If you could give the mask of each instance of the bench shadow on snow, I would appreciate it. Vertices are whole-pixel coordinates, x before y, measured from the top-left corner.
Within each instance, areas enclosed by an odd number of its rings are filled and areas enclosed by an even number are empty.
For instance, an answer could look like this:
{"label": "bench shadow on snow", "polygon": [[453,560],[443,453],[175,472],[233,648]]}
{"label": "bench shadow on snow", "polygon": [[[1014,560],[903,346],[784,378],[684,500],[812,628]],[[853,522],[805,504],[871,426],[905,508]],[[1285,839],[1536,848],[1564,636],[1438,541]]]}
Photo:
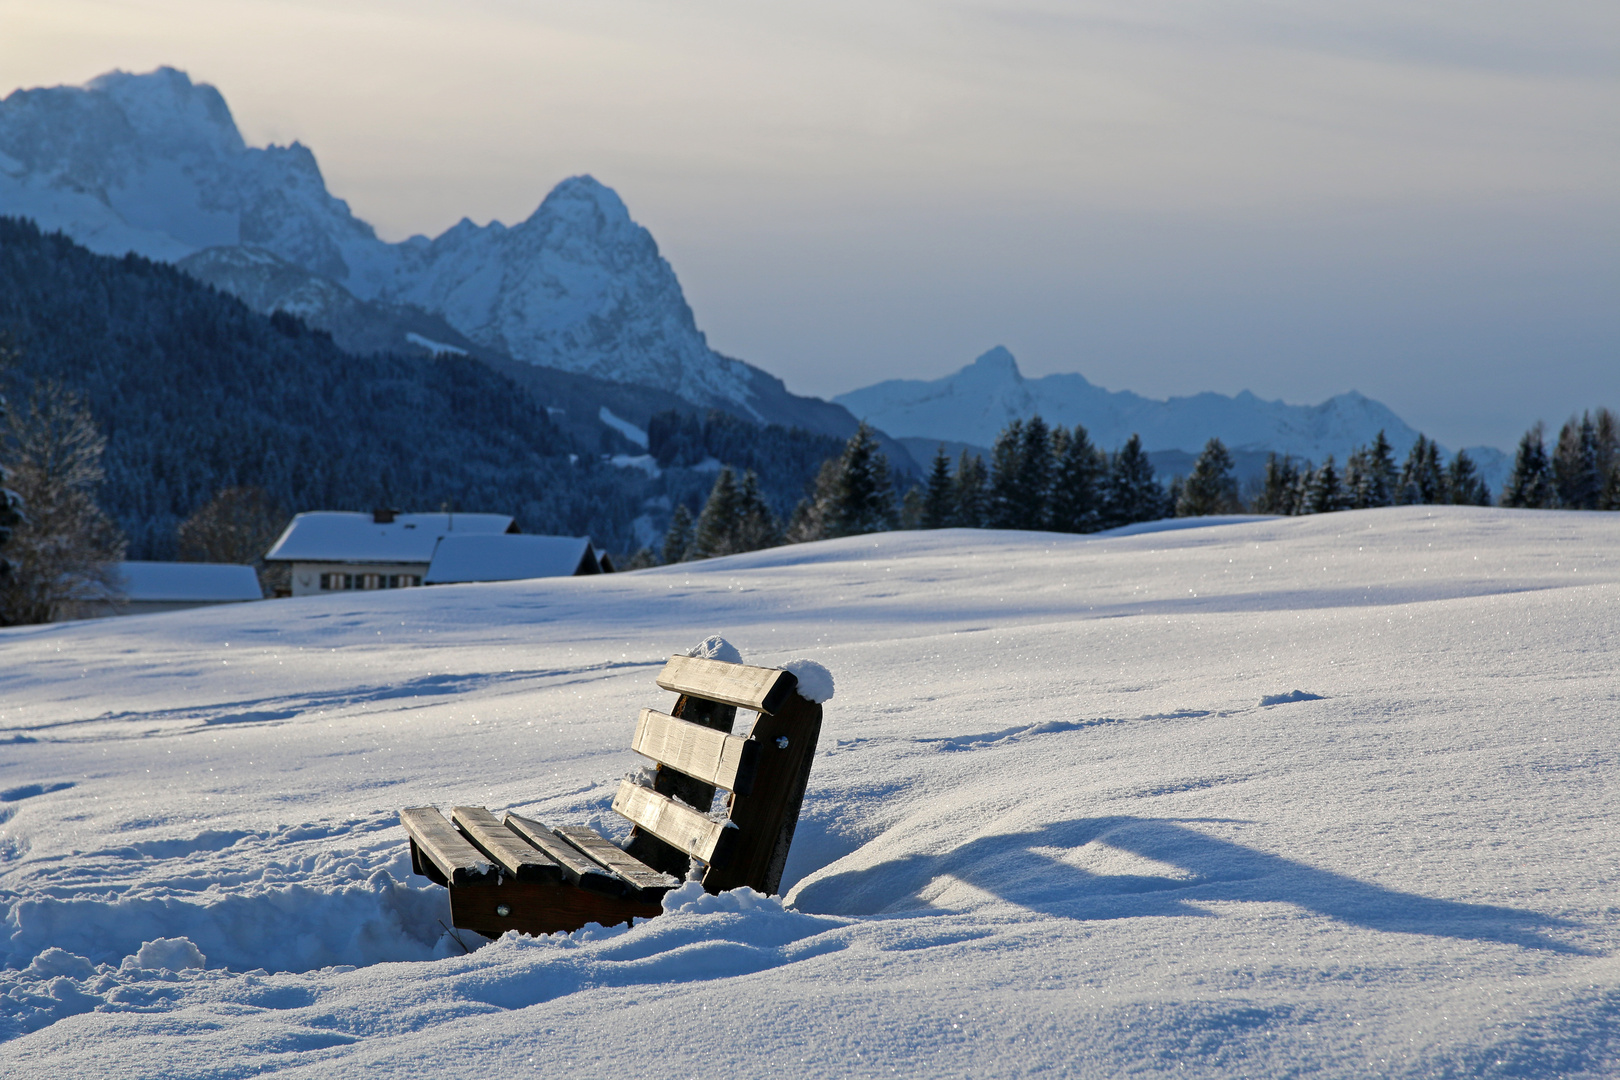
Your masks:
{"label": "bench shadow on snow", "polygon": [[[895,913],[930,906],[918,894],[937,878],[946,875],[1034,912],[1080,920],[1157,916],[1215,917],[1192,901],[1285,902],[1354,926],[1375,930],[1509,944],[1524,948],[1582,955],[1602,955],[1546,935],[1549,930],[1579,928],[1578,923],[1528,910],[1432,898],[1372,884],[1204,834],[1177,820],[1119,816],[1058,822],[1033,831],[979,838],[943,855],[912,855],[863,869],[836,874],[804,885],[792,900],[798,911],[847,916]],[[1048,852],[1075,849],[1094,842],[1180,868],[1187,876],[1096,874],[1061,861]]]}

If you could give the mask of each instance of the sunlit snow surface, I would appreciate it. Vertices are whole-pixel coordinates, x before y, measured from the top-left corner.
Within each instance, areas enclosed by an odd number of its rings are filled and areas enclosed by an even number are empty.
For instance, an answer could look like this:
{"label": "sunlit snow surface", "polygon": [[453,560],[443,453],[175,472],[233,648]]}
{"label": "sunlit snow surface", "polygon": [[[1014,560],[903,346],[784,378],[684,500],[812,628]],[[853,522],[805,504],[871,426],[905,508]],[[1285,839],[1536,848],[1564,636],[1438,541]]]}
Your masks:
{"label": "sunlit snow surface", "polygon": [[[627,1076],[1600,1076],[1620,1072],[1620,848],[1617,726],[1620,515],[1410,508],[1093,538],[956,531],[848,539],[631,574],[313,598],[0,632],[0,898],[7,910],[0,985],[0,1074],[22,1076]],[[668,702],[652,679],[666,656],[720,632],[756,664],[815,658],[837,681],[780,902],[755,896],[679,897],[670,914],[639,925],[536,940],[510,936],[467,955],[443,931],[444,892],[410,875],[397,807],[473,803],[622,832],[608,806],[619,777],[639,764],[626,748],[636,708]]]}

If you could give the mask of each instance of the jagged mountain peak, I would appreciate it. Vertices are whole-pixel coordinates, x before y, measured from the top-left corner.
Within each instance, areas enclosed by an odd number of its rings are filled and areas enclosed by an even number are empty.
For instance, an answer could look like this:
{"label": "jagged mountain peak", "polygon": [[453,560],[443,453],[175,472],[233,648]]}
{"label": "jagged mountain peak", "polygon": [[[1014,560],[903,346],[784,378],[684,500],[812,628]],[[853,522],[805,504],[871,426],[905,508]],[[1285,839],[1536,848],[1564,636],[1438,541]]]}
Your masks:
{"label": "jagged mountain peak", "polygon": [[977,374],[1003,377],[1022,382],[1023,377],[1014,356],[1005,346],[996,345],[977,357],[965,370],[970,370]]}
{"label": "jagged mountain peak", "polygon": [[186,72],[164,65],[143,75],[117,70],[99,76],[84,85],[84,92],[105,94],[119,106],[137,136],[155,149],[194,148],[202,146],[218,153],[235,154],[247,149],[224,97],[209,83],[194,83]]}

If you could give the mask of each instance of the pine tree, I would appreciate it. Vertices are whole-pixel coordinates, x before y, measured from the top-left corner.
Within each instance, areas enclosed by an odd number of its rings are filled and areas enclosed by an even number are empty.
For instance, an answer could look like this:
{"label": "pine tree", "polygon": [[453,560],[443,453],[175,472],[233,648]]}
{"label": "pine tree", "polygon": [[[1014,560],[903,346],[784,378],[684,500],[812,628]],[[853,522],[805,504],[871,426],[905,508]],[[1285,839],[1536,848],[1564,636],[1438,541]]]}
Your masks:
{"label": "pine tree", "polygon": [[1061,453],[1057,460],[1052,488],[1050,527],[1059,532],[1079,533],[1095,531],[1099,526],[1101,506],[1100,483],[1106,469],[1106,460],[1090,440],[1085,428],[1077,424],[1062,440]]}
{"label": "pine tree", "polygon": [[1365,503],[1368,507],[1394,506],[1397,483],[1397,473],[1392,446],[1386,438],[1384,431],[1380,429],[1373,443],[1367,450],[1365,458],[1365,468],[1367,479]]}
{"label": "pine tree", "polygon": [[1552,508],[1556,505],[1557,496],[1544,441],[1544,429],[1539,422],[1522,437],[1516,452],[1514,466],[1501,495],[1501,505],[1508,507],[1533,508]]}
{"label": "pine tree", "polygon": [[879,448],[870,426],[863,421],[847,443],[837,465],[830,502],[822,511],[823,531],[828,538],[892,530],[897,523],[894,489],[886,457]]}
{"label": "pine tree", "polygon": [[1479,474],[1476,466],[1465,450],[1459,450],[1447,468],[1446,475],[1446,489],[1449,502],[1456,505],[1491,506],[1490,488]]}
{"label": "pine tree", "polygon": [[1019,504],[1017,518],[1019,523],[1011,527],[1029,530],[1045,529],[1048,525],[1053,471],[1053,433],[1037,413],[1025,424],[1019,452],[1017,481],[1015,487]]}
{"label": "pine tree", "polygon": [[1439,460],[1437,444],[1420,433],[1401,472],[1399,483],[1399,502],[1404,505],[1435,504],[1447,501],[1444,475]]}
{"label": "pine tree", "polygon": [[693,521],[690,513],[684,504],[677,504],[673,512],[671,522],[663,542],[660,558],[663,564],[669,565],[685,560],[687,552],[691,546],[693,537]]}
{"label": "pine tree", "polygon": [[987,527],[990,503],[986,468],[981,457],[964,450],[960,454],[953,484],[954,516],[952,522],[956,527],[981,528]]}
{"label": "pine tree", "polygon": [[[7,486],[8,474],[3,461],[0,461],[0,587],[4,586],[12,571],[12,564],[5,556],[4,550],[16,528],[23,521],[21,496]],[[4,395],[0,395],[0,425],[4,425],[7,418],[7,403]],[[4,349],[0,346],[0,372],[10,358]]]}
{"label": "pine tree", "polygon": [[118,602],[122,596],[116,565],[124,556],[126,542],[93,496],[104,475],[101,463],[106,444],[81,399],[56,382],[35,385],[25,408],[8,414],[1,457],[8,463],[11,481],[27,510],[6,548],[15,568],[0,585],[0,626],[51,622],[79,603]]}
{"label": "pine tree", "polygon": [[908,488],[900,501],[899,518],[899,527],[903,530],[920,530],[924,506],[924,492],[921,486],[914,484]]}
{"label": "pine tree", "polygon": [[1335,512],[1347,508],[1347,499],[1332,455],[1328,455],[1324,463],[1311,474],[1304,501],[1303,513],[1312,514]]}
{"label": "pine tree", "polygon": [[1600,470],[1597,426],[1589,412],[1579,420],[1572,417],[1561,429],[1553,457],[1553,476],[1560,506],[1569,509],[1596,509],[1606,479]]}
{"label": "pine tree", "polygon": [[1279,457],[1274,451],[1267,456],[1262,489],[1253,506],[1254,512],[1260,514],[1293,515],[1302,512],[1298,495],[1300,479],[1300,471],[1290,456]]}
{"label": "pine tree", "polygon": [[918,526],[923,529],[937,529],[949,527],[954,521],[954,509],[956,501],[953,491],[949,457],[941,443],[933,460],[919,515]]}
{"label": "pine tree", "polygon": [[1237,482],[1234,475],[1234,464],[1231,455],[1220,439],[1211,437],[1195,462],[1193,469],[1182,485],[1175,511],[1178,516],[1201,516],[1234,513],[1238,510]]}
{"label": "pine tree", "polygon": [[693,539],[686,558],[703,559],[731,554],[736,551],[736,527],[740,506],[740,494],[734,473],[729,467],[721,467],[713,486],[695,525]]}
{"label": "pine tree", "polygon": [[1022,419],[1013,419],[999,434],[992,448],[989,482],[988,511],[988,527],[1000,529],[1020,528],[1023,501],[1019,487],[1024,427]]}
{"label": "pine tree", "polygon": [[1139,435],[1133,433],[1121,449],[1112,456],[1107,480],[1103,516],[1106,527],[1115,527],[1132,523],[1159,519],[1167,513],[1165,493],[1155,478],[1152,464],[1142,447]]}
{"label": "pine tree", "polygon": [[1347,458],[1342,480],[1347,508],[1352,509],[1363,509],[1369,506],[1371,482],[1370,471],[1368,467],[1368,450],[1364,447],[1356,446]]}
{"label": "pine tree", "polygon": [[761,494],[757,476],[753,470],[747,470],[738,496],[735,522],[731,538],[731,548],[733,552],[755,551],[779,545],[782,541],[782,530],[780,524]]}

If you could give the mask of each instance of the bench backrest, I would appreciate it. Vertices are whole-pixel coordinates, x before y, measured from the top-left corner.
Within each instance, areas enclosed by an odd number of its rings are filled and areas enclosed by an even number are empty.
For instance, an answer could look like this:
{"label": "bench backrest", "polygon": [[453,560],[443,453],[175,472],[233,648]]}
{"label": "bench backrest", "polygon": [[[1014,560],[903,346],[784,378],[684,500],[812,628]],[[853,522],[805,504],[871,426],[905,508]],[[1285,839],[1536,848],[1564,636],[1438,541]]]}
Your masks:
{"label": "bench backrest", "polygon": [[[706,891],[717,892],[746,885],[768,895],[777,892],[802,803],[822,719],[821,706],[798,695],[796,677],[791,672],[679,655],[671,657],[657,680],[659,686],[680,695],[669,713],[644,708],[638,719],[631,747],[659,763],[652,788],[624,780],[612,806],[635,825],[625,851],[657,870],[684,878],[692,857],[708,864],[703,880]],[[738,707],[760,714],[747,737],[731,734]],[[729,792],[726,818],[717,821],[707,814],[717,788]]]}

